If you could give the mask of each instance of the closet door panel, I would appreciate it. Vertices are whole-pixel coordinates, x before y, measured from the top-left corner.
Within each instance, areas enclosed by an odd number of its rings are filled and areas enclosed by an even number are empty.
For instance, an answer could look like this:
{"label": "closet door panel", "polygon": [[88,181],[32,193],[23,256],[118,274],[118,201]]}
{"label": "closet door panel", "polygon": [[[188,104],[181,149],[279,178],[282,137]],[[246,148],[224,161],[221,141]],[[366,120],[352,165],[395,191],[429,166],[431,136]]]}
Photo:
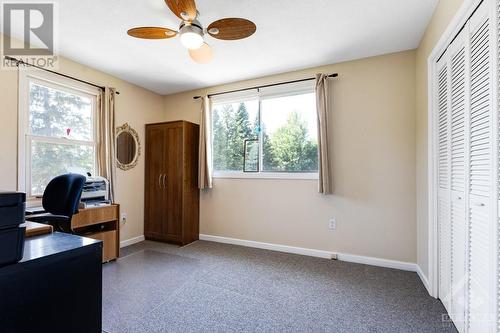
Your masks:
{"label": "closet door panel", "polygon": [[488,8],[488,1],[485,1],[478,9],[470,20],[469,25],[470,55],[470,101],[469,148],[470,152],[469,187],[470,191],[469,206],[469,247],[468,270],[469,274],[468,287],[468,311],[470,332],[484,332],[492,328],[491,317],[494,297],[492,259],[494,246],[492,232],[492,222],[491,205],[493,177],[492,170],[492,119],[493,115],[492,104],[492,92],[491,29]]}
{"label": "closet door panel", "polygon": [[451,177],[450,170],[450,99],[450,71],[447,52],[438,64],[437,96],[438,108],[438,181],[439,186],[438,199],[438,219],[439,241],[439,297],[450,314],[451,311],[451,240],[450,201],[450,181]]}
{"label": "closet door panel", "polygon": [[451,147],[451,252],[451,309],[450,314],[459,332],[465,332],[466,310],[465,306],[466,302],[466,233],[467,229],[466,206],[466,175],[467,171],[466,146],[466,126],[468,106],[468,100],[466,96],[466,76],[468,72],[466,68],[466,53],[465,32],[461,32],[450,46],[451,92],[451,133],[450,137]]}
{"label": "closet door panel", "polygon": [[491,270],[490,260],[492,247],[489,239],[491,235],[485,232],[486,229],[490,229],[491,221],[490,207],[484,197],[475,196],[471,196],[470,201],[470,216],[471,220],[470,229],[470,245],[471,251],[470,255],[468,303],[469,321],[469,332],[486,332],[492,325],[491,321],[493,294],[491,286],[493,274]]}

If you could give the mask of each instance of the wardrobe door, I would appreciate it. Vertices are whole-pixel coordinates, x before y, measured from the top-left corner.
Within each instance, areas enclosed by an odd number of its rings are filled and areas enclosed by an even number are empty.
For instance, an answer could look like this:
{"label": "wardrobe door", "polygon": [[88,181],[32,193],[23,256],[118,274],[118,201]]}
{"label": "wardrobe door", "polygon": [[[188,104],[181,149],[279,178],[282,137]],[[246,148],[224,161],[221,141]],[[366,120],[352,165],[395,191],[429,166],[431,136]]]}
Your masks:
{"label": "wardrobe door", "polygon": [[451,233],[450,210],[450,72],[447,52],[438,63],[437,97],[438,121],[437,120],[438,130],[438,208],[439,250],[439,297],[443,303],[448,312],[451,313],[450,301],[451,293]]}
{"label": "wardrobe door", "polygon": [[470,109],[469,140],[470,144],[469,189],[469,238],[468,269],[469,273],[468,294],[469,332],[485,332],[492,328],[493,323],[491,319],[494,295],[494,275],[493,264],[494,247],[492,223],[491,204],[493,177],[492,172],[492,150],[493,146],[492,137],[492,93],[491,32],[489,13],[488,8],[489,2],[485,1],[478,9],[469,21],[470,65]]}
{"label": "wardrobe door", "polygon": [[166,145],[165,154],[165,187],[164,191],[165,199],[164,211],[165,217],[163,223],[163,234],[170,240],[176,242],[181,242],[182,238],[182,233],[183,215],[182,217],[183,198],[182,194],[183,190],[183,165],[184,161],[183,142],[183,124],[180,122],[165,124],[165,141]]}
{"label": "wardrobe door", "polygon": [[451,209],[450,213],[451,231],[451,270],[450,274],[451,280],[451,309],[450,314],[459,332],[465,332],[465,306],[467,281],[466,276],[466,231],[467,227],[466,210],[466,170],[468,169],[466,156],[466,127],[468,107],[466,80],[468,72],[466,68],[466,54],[465,31],[461,31],[449,48],[449,60],[451,75],[451,126],[450,130],[451,176]]}
{"label": "wardrobe door", "polygon": [[163,230],[164,191],[163,186],[164,162],[165,140],[164,130],[161,125],[146,125],[145,162],[145,236],[156,237],[161,237]]}

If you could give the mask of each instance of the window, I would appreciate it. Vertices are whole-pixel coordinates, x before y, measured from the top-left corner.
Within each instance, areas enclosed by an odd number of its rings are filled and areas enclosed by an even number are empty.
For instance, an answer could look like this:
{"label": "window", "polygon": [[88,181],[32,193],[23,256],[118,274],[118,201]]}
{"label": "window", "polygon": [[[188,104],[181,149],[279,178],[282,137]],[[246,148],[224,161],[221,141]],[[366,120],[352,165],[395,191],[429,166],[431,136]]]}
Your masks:
{"label": "window", "polygon": [[49,181],[55,176],[66,173],[94,174],[96,169],[96,104],[98,92],[67,79],[61,78],[49,73],[41,73],[34,75],[20,73],[20,187],[26,191],[29,197],[41,195]]}
{"label": "window", "polygon": [[303,85],[297,86],[285,86],[251,93],[244,96],[227,96],[213,101],[212,115],[213,143],[213,168],[215,177],[251,177],[274,178],[317,178],[318,166],[317,121],[315,93],[313,87]]}
{"label": "window", "polygon": [[214,105],[212,114],[213,120],[213,166],[215,171],[243,171],[244,163],[244,150],[245,140],[258,138],[259,134],[259,103],[258,99],[249,99],[236,102],[229,102]]}

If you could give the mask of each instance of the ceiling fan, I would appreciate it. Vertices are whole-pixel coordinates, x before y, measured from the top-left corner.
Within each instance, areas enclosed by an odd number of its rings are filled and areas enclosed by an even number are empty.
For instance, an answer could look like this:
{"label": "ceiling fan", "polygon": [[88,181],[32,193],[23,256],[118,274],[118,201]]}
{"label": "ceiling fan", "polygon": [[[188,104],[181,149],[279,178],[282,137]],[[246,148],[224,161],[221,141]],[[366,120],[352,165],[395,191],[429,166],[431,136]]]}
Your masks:
{"label": "ceiling fan", "polygon": [[182,20],[177,31],[172,29],[161,27],[139,27],[133,28],[127,31],[128,35],[138,38],[147,39],[168,39],[179,35],[182,44],[188,49],[190,57],[196,62],[203,64],[208,63],[214,57],[210,46],[204,41],[204,37],[207,33],[214,38],[222,40],[237,40],[246,38],[254,34],[256,30],[256,25],[252,22],[246,19],[240,18],[225,18],[213,22],[205,29],[198,19],[199,15],[194,0],[165,0],[166,4],[173,13]]}

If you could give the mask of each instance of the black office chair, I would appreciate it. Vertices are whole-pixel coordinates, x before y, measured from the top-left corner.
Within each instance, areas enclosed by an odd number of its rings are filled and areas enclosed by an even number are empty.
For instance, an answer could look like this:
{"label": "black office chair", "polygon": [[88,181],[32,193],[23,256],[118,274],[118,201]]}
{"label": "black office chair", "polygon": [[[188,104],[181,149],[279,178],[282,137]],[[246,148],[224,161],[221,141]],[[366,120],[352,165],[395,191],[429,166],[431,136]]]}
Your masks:
{"label": "black office chair", "polygon": [[42,200],[42,205],[46,213],[26,216],[26,220],[30,221],[52,225],[56,231],[60,231],[68,233],[72,233],[71,226],[71,219],[74,214],[78,213],[78,207],[86,177],[78,174],[65,174],[56,177],[51,180],[45,189]]}

